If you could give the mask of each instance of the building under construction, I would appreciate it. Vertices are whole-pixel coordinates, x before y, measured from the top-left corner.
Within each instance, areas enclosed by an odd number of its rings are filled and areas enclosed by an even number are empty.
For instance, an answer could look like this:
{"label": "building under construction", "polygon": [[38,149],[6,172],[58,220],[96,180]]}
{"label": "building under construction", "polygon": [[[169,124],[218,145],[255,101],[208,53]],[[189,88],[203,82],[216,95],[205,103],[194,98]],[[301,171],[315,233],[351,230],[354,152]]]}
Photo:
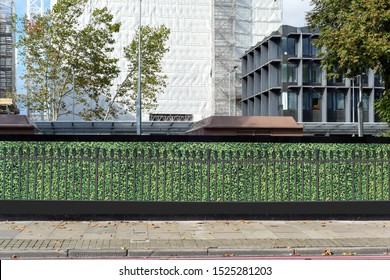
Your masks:
{"label": "building under construction", "polygon": [[[114,81],[114,85],[122,83],[126,76],[126,61],[123,57],[123,48],[130,43],[139,27],[139,10],[141,2],[141,17],[142,25],[158,26],[163,24],[172,30],[169,41],[170,52],[166,54],[163,64],[163,72],[168,76],[167,87],[164,93],[158,96],[158,106],[156,110],[143,115],[143,121],[196,121],[214,115],[235,115],[240,113],[238,104],[241,96],[241,83],[239,79],[241,72],[240,58],[246,50],[280,26],[282,22],[282,0],[263,0],[259,1],[245,0],[109,0],[90,0],[82,19],[87,24],[93,9],[107,7],[114,16],[114,20],[122,23],[121,30],[116,39],[116,44],[113,56],[118,57],[122,74]],[[127,115],[124,119],[131,120],[135,117]],[[57,1],[51,1],[52,5]]]}
{"label": "building under construction", "polygon": [[8,0],[0,0],[0,113],[16,113],[16,108],[12,99],[11,98],[15,91],[15,68],[15,51],[14,42],[15,37],[12,26],[12,21],[11,17],[14,12],[14,1]]}

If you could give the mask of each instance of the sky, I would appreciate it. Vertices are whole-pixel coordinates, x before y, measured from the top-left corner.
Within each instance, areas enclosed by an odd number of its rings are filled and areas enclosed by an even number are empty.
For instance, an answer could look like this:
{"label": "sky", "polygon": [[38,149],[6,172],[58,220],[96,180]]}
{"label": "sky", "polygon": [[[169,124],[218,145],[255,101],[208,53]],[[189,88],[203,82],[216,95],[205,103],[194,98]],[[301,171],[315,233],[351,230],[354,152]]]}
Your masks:
{"label": "sky", "polygon": [[[284,0],[283,3],[283,24],[301,27],[306,25],[305,17],[307,12],[311,10],[310,1],[311,0]],[[257,1],[262,1],[260,0],[254,0]]]}
{"label": "sky", "polygon": [[[310,0],[283,0],[283,24],[295,26],[302,26],[306,25],[305,16],[307,12],[311,10],[310,4]],[[25,14],[26,10],[27,0],[15,0],[15,6],[17,15],[21,16]],[[17,93],[24,93],[25,89],[23,88],[23,84],[21,80],[17,78]],[[17,67],[17,74],[20,75],[24,69],[19,65]],[[44,0],[45,7],[49,7],[50,3],[50,0]],[[255,1],[262,1],[260,0],[252,0]]]}

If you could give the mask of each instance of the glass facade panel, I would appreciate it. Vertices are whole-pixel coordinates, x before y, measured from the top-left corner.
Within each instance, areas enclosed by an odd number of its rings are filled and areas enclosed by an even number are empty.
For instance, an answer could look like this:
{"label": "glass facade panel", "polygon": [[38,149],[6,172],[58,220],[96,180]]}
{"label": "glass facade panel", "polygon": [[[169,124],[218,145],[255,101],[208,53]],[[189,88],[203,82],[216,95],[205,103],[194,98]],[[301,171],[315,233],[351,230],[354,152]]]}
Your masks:
{"label": "glass facade panel", "polygon": [[286,82],[293,83],[297,83],[297,72],[298,68],[296,64],[288,64],[288,71],[287,75],[288,81]]}
{"label": "glass facade panel", "polygon": [[334,90],[335,91],[328,92],[327,99],[327,121],[330,122],[344,122],[345,120],[345,93],[341,92]]}
{"label": "glass facade panel", "polygon": [[296,38],[292,37],[288,37],[287,40],[287,54],[290,55],[296,55]]}
{"label": "glass facade panel", "polygon": [[336,95],[336,108],[334,109],[339,110],[344,110],[345,108],[345,97],[343,93],[339,92],[337,92]]}
{"label": "glass facade panel", "polygon": [[321,64],[313,63],[304,63],[303,66],[302,73],[303,77],[302,78],[303,84],[321,84],[322,82],[322,69],[320,65]]}
{"label": "glass facade panel", "polygon": [[302,53],[303,57],[310,57],[311,55],[310,48],[311,50],[310,43],[311,45],[310,38],[308,37],[303,37],[302,40]]}
{"label": "glass facade panel", "polygon": [[322,82],[322,73],[321,66],[318,64],[314,63],[313,65],[312,63],[312,83],[315,84],[321,84]]}
{"label": "glass facade panel", "polygon": [[378,72],[374,74],[374,85],[375,87],[379,87],[382,86],[382,82],[380,73]]}
{"label": "glass facade panel", "polygon": [[282,96],[282,104],[283,110],[297,110],[298,104],[298,96],[296,92],[290,91],[288,92],[283,92],[281,96]]}
{"label": "glass facade panel", "polygon": [[302,72],[302,80],[303,84],[309,84],[310,82],[310,71],[309,64],[305,63],[304,65],[303,63]]}
{"label": "glass facade panel", "polygon": [[369,98],[370,94],[365,92],[364,92],[362,96],[363,110],[364,111],[368,111],[369,109]]}

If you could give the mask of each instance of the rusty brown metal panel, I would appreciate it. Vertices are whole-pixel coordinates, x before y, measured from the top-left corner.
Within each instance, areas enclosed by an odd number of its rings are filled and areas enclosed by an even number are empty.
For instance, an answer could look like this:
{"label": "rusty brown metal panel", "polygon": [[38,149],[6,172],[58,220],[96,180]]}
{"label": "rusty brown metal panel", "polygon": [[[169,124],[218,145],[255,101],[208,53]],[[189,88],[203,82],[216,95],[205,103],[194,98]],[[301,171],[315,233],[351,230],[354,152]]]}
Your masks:
{"label": "rusty brown metal panel", "polygon": [[250,135],[254,136],[258,135],[279,136],[303,136],[303,126],[297,124],[295,120],[291,117],[269,116],[213,116],[200,121],[194,124],[191,130],[186,134],[193,135],[224,135],[228,136],[243,135]]}
{"label": "rusty brown metal panel", "polygon": [[34,134],[36,129],[35,125],[25,116],[23,115],[8,115],[4,114],[6,115],[0,115],[0,134],[4,135],[7,134]]}

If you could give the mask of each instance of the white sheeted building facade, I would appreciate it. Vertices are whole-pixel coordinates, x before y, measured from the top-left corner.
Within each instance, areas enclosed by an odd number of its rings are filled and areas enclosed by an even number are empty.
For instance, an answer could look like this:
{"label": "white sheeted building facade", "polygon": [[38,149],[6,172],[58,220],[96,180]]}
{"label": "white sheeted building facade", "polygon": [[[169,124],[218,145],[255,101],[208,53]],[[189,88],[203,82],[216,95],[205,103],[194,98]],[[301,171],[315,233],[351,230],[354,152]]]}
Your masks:
{"label": "white sheeted building facade", "polygon": [[[212,115],[235,115],[240,113],[241,82],[239,78],[241,74],[240,58],[246,50],[282,25],[282,0],[142,0],[142,24],[156,26],[164,24],[171,29],[171,35],[169,41],[170,51],[164,58],[164,72],[168,77],[168,85],[163,94],[158,96],[158,108],[152,112],[143,112],[143,120],[157,121],[162,120],[170,121],[179,120],[196,121]],[[113,85],[121,84],[126,75],[126,61],[123,57],[123,48],[129,44],[139,26],[139,0],[90,0],[83,19],[87,22],[93,9],[99,7],[107,7],[114,16],[114,20],[122,23],[121,31],[117,36],[117,41],[113,55],[120,58],[119,63],[122,72]],[[130,121],[134,119],[134,115],[127,115],[122,118]]]}

